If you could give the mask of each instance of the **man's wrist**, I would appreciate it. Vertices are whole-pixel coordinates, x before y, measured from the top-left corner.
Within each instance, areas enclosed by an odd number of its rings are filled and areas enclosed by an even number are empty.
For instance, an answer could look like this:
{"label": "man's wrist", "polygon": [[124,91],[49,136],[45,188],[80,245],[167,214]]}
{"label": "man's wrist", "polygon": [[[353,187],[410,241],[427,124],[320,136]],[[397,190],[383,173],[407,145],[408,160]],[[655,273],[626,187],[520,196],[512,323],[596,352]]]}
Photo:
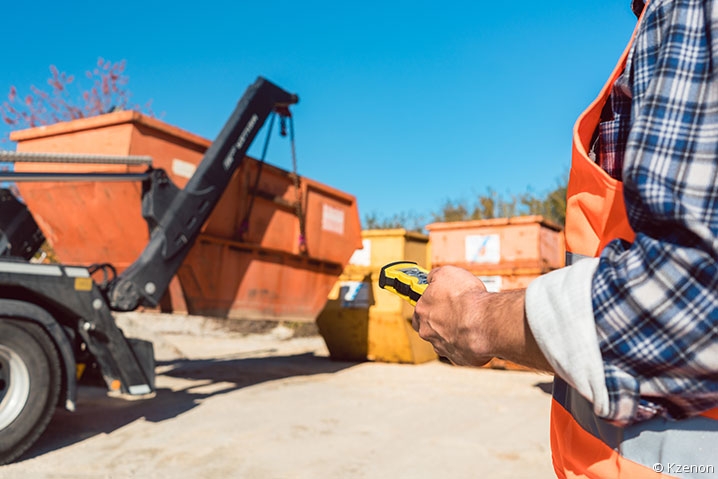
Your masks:
{"label": "man's wrist", "polygon": [[540,349],[530,329],[525,313],[525,290],[514,290],[504,292],[488,293],[486,308],[492,338],[491,355],[514,362],[521,365],[542,371],[553,372],[553,370]]}

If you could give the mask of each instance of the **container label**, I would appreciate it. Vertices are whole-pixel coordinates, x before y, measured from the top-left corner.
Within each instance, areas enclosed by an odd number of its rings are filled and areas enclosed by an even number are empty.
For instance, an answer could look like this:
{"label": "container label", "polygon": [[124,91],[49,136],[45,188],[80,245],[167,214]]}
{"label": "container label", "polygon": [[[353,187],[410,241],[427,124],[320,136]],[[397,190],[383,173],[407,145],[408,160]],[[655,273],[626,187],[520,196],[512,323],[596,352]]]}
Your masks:
{"label": "container label", "polygon": [[340,290],[341,308],[350,309],[368,309],[371,305],[371,287],[366,282],[354,281],[343,281],[340,286]]}
{"label": "container label", "polygon": [[174,174],[180,177],[187,178],[187,179],[191,178],[196,170],[196,166],[192,163],[175,158],[172,161],[171,169]]}
{"label": "container label", "polygon": [[371,266],[371,239],[362,239],[362,249],[358,249],[354,252],[349,261],[349,264],[360,266]]}
{"label": "container label", "polygon": [[491,263],[496,264],[500,262],[500,238],[498,234],[490,235],[469,235],[465,237],[465,258],[468,263]]}
{"label": "container label", "polygon": [[500,292],[502,287],[502,276],[477,276],[484,284],[488,292]]}
{"label": "container label", "polygon": [[322,213],[322,230],[329,231],[340,235],[344,235],[344,211],[338,208],[333,207],[324,203]]}

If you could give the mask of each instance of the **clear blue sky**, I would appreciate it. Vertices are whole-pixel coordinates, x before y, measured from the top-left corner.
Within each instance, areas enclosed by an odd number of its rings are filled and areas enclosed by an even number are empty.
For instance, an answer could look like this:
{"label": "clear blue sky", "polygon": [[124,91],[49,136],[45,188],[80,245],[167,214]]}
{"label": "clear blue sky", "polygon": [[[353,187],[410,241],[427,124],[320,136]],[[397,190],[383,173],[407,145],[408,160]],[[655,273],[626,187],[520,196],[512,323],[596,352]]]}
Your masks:
{"label": "clear blue sky", "polygon": [[[554,189],[569,166],[571,130],[576,117],[596,95],[630,36],[635,20],[630,10],[630,0],[471,2],[376,1],[348,2],[304,1],[185,1],[61,2],[41,0],[33,2],[10,2],[3,6],[5,48],[0,49],[0,99],[4,99],[12,84],[25,94],[31,84],[44,88],[50,65],[80,77],[101,57],[113,61],[126,60],[129,87],[137,104],[152,100],[154,109],[164,121],[213,140],[247,86],[260,74],[301,97],[294,111],[299,173],[357,196],[361,218],[372,212],[383,218],[402,213],[428,217],[447,200],[469,201],[491,188],[503,195],[531,192],[539,195]],[[292,168],[288,146],[275,137],[267,161],[286,169]]]}

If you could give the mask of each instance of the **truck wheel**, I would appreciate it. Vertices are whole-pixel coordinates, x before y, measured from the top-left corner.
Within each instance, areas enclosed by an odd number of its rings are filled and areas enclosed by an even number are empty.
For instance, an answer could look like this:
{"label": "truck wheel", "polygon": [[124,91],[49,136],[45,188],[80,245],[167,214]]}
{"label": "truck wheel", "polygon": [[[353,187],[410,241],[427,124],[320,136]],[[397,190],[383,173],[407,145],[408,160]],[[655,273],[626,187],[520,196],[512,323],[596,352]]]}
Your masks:
{"label": "truck wheel", "polygon": [[14,460],[30,447],[46,428],[53,414],[58,401],[61,383],[60,362],[54,343],[39,325],[24,321],[0,318],[0,464],[5,464]]}

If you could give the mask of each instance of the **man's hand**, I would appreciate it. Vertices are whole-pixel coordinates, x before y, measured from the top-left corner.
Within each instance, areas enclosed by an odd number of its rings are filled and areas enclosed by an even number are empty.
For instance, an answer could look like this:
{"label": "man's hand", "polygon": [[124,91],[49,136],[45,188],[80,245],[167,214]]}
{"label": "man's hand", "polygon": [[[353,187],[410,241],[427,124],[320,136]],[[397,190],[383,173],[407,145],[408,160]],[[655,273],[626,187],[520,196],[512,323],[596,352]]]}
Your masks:
{"label": "man's hand", "polygon": [[488,362],[493,356],[490,351],[491,335],[481,317],[482,304],[490,294],[482,282],[468,271],[451,266],[431,270],[428,276],[428,285],[421,298],[417,303],[412,321],[412,325],[422,338],[430,342],[439,355],[447,358],[457,365],[465,365],[480,366]]}
{"label": "man's hand", "polygon": [[495,293],[488,293],[483,283],[471,273],[463,269],[451,266],[445,266],[431,271],[428,276],[428,286],[416,305],[412,325],[422,338],[430,342],[440,356],[446,357],[455,364],[466,366],[482,366],[493,357],[499,357],[530,367],[547,371],[551,369],[537,345],[529,329],[524,312],[524,290]]}

